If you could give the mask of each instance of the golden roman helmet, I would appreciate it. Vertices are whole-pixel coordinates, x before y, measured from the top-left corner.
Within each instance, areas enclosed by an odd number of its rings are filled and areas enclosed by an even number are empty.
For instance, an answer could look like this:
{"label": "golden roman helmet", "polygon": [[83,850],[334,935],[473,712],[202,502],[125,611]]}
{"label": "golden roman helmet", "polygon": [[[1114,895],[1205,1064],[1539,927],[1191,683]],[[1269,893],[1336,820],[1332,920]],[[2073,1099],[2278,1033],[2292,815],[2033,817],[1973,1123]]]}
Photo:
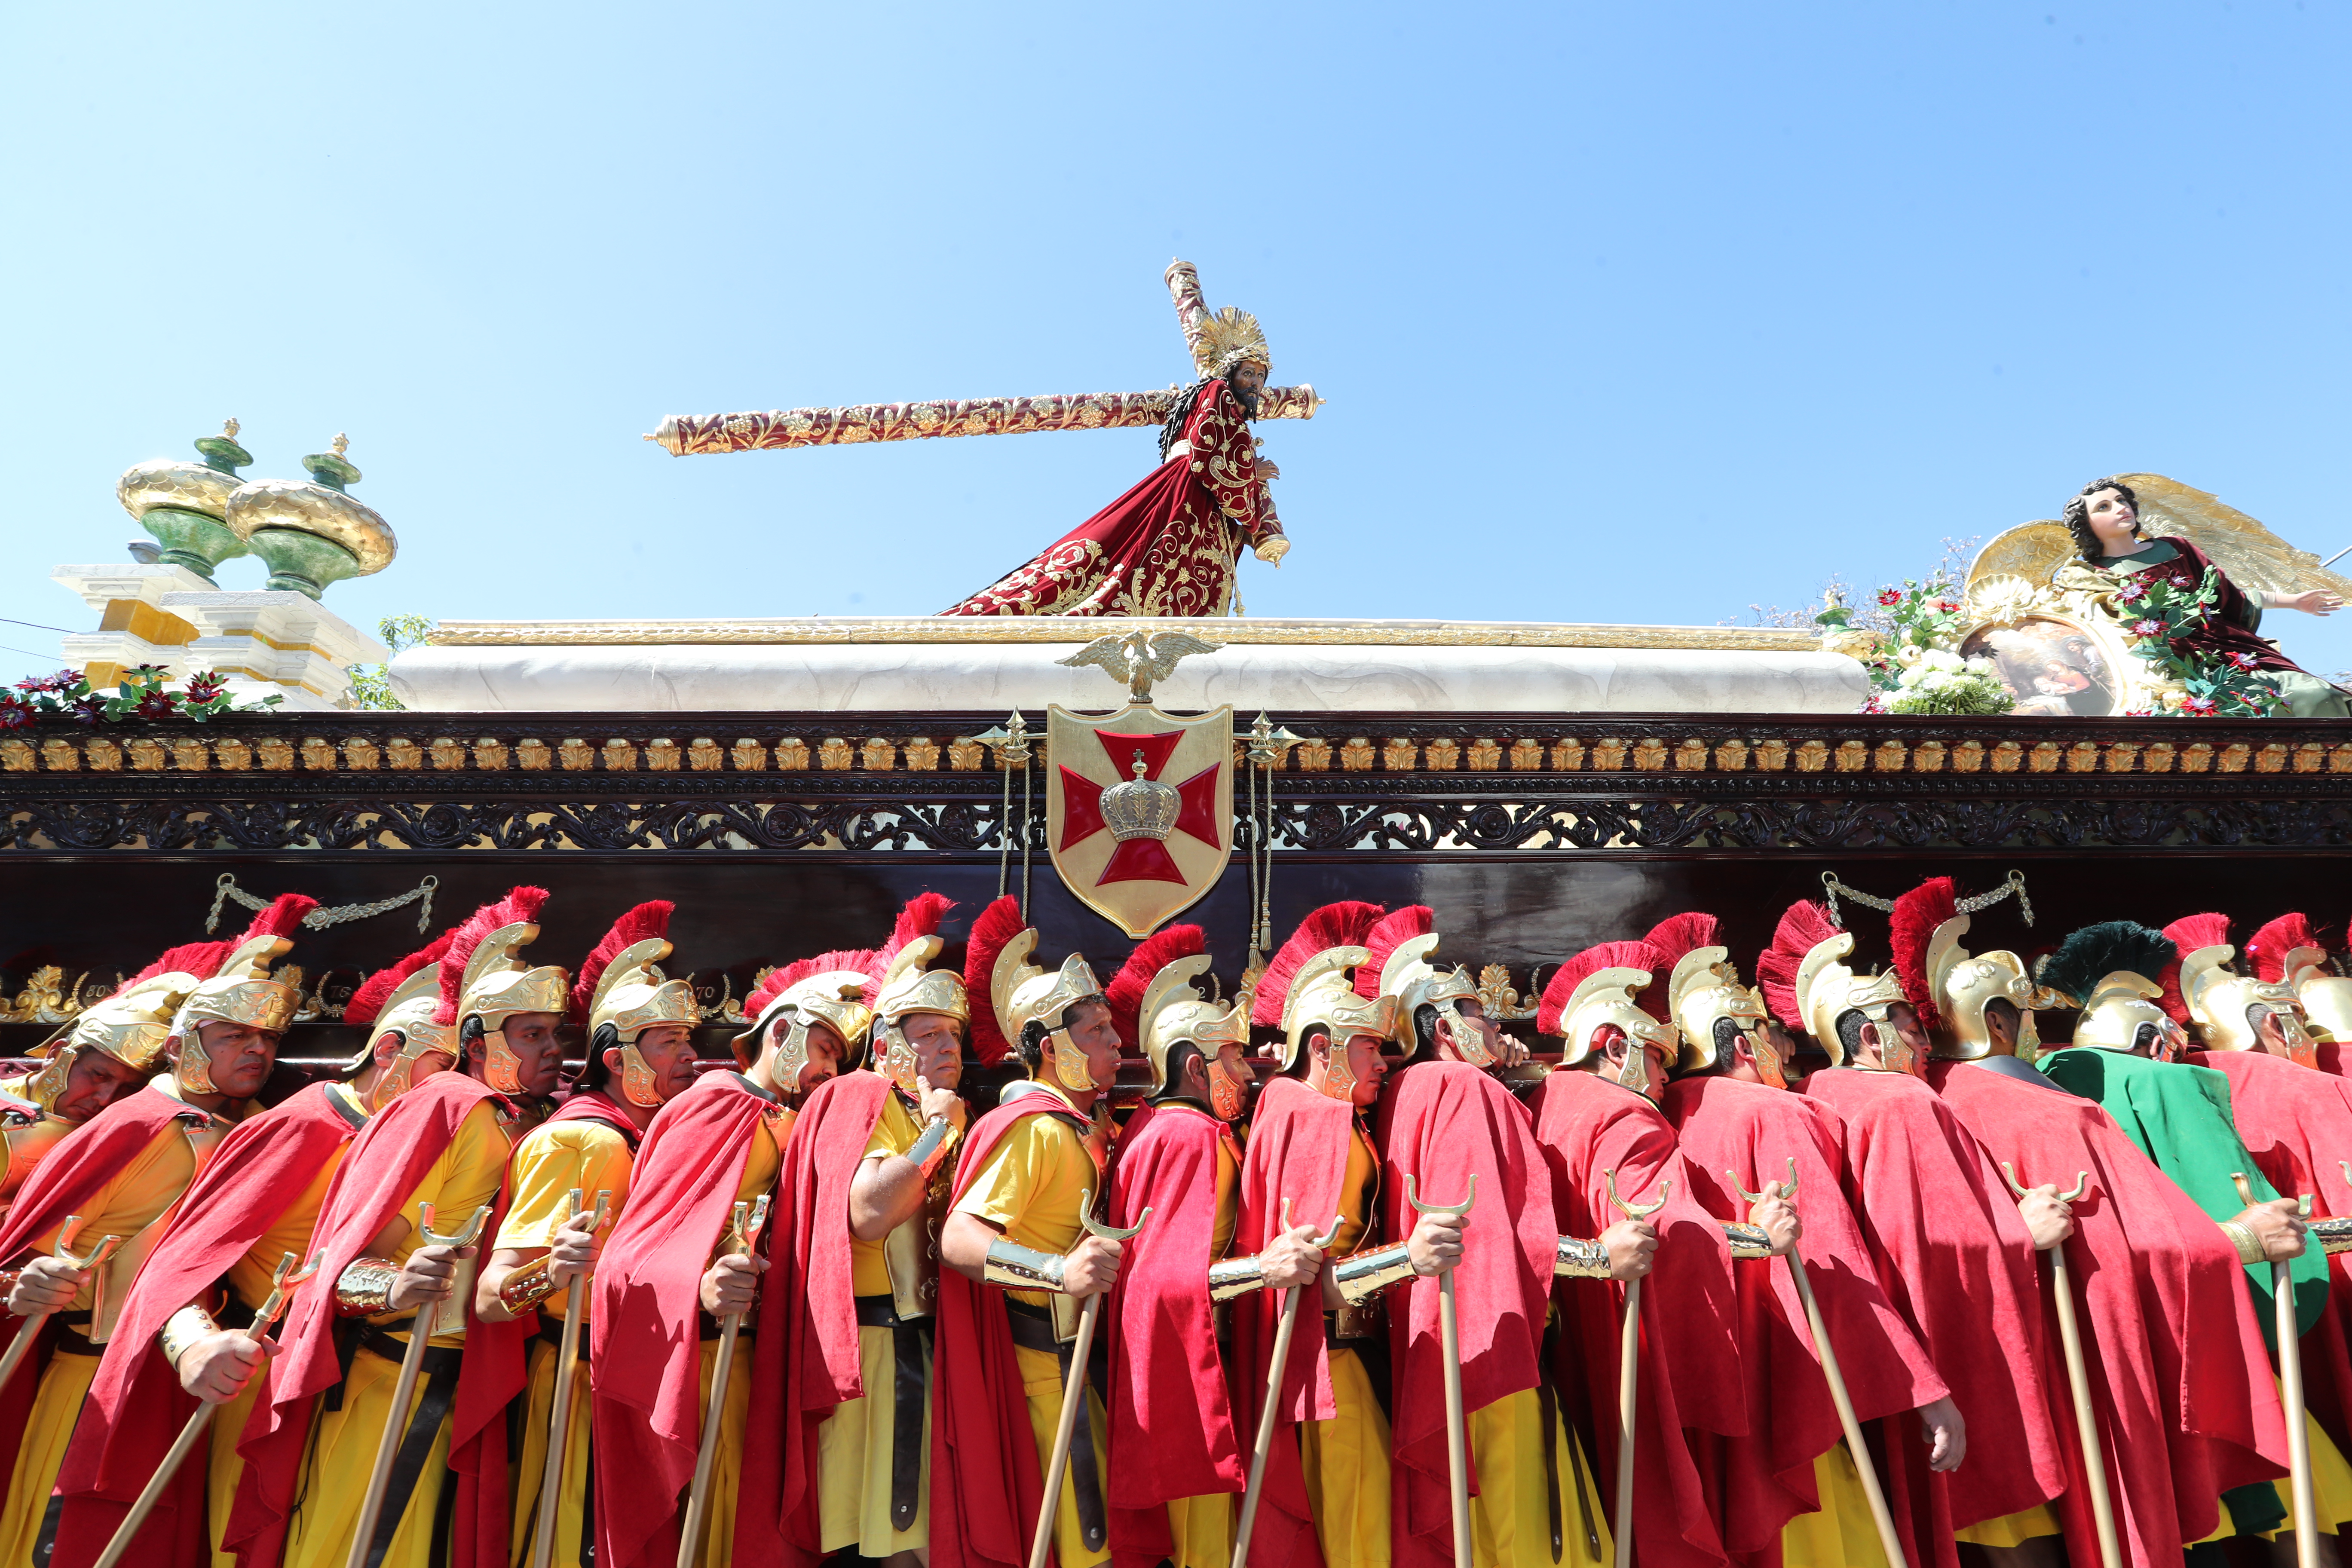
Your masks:
{"label": "golden roman helmet", "polygon": [[201,984],[195,975],[183,972],[169,972],[140,981],[85,1009],[31,1054],[46,1059],[41,1068],[26,1079],[20,1090],[24,1098],[47,1113],[67,1086],[73,1063],[83,1050],[95,1050],[141,1072],[152,1071],[173,1031],[173,1021],[188,995]]}
{"label": "golden roman helmet", "polygon": [[1852,933],[1841,932],[1813,946],[1800,965],[1795,981],[1798,1005],[1809,1031],[1827,1053],[1833,1067],[1844,1066],[1844,1046],[1834,1026],[1847,1011],[1860,1010],[1871,1023],[1884,1026],[1889,1022],[1891,1005],[1907,1003],[1897,976],[1891,972],[1862,976],[1841,962],[1853,948]]}
{"label": "golden roman helmet", "polygon": [[457,1027],[436,1022],[440,1003],[440,982],[436,964],[428,964],[401,983],[386,999],[373,1023],[362,1052],[345,1070],[363,1068],[385,1037],[398,1035],[401,1046],[368,1098],[370,1110],[380,1109],[413,1086],[415,1066],[427,1055],[441,1054],[455,1058],[458,1053]]}
{"label": "golden roman helmet", "polygon": [[519,1014],[544,1012],[562,1016],[568,1002],[569,972],[561,965],[530,966],[520,955],[520,950],[536,940],[541,929],[535,921],[518,921],[499,926],[485,938],[467,962],[460,980],[459,1026],[470,1017],[479,1017],[487,1032],[497,1033],[507,1019]]}
{"label": "golden roman helmet", "polygon": [[2262,1045],[2249,1009],[2263,1006],[2277,1016],[2289,1046],[2300,1053],[2309,1048],[2294,989],[2283,982],[2267,982],[2237,973],[2229,967],[2236,951],[2232,944],[2221,943],[2200,948],[2181,957],[2179,984],[2189,1009],[2200,1043],[2209,1050],[2259,1050]]}
{"label": "golden roman helmet", "polygon": [[996,958],[991,979],[992,1002],[1001,1029],[1009,1041],[1018,1041],[1030,1022],[1042,1023],[1055,1047],[1056,1074],[1065,1088],[1082,1093],[1098,1087],[1082,1056],[1072,1047],[1067,1032],[1067,1011],[1079,1002],[1103,999],[1103,988],[1081,955],[1071,953],[1057,972],[1049,973],[1028,961],[1039,937],[1034,928],[1026,928],[1012,938]]}
{"label": "golden roman helmet", "polygon": [[1677,961],[1667,983],[1668,1007],[1681,1038],[1676,1070],[1685,1072],[1710,1070],[1718,1065],[1716,1024],[1728,1018],[1741,1034],[1748,1036],[1759,1057],[1772,1048],[1763,1032],[1768,1015],[1759,993],[1740,984],[1726,947],[1714,945],[1691,949]]}
{"label": "golden roman helmet", "polygon": [[1246,998],[1228,1006],[1211,1001],[1192,984],[1213,965],[1211,956],[1202,953],[1182,957],[1159,969],[1147,986],[1137,1016],[1140,1049],[1151,1071],[1150,1095],[1157,1096],[1168,1088],[1168,1053],[1178,1044],[1191,1043],[1213,1062],[1224,1043],[1238,1043],[1245,1051],[1250,1041]]}
{"label": "golden roman helmet", "polygon": [[[1442,1014],[1459,1017],[1458,1002],[1478,1000],[1477,988],[1463,966],[1443,971],[1429,963],[1429,955],[1442,940],[1437,932],[1428,932],[1404,940],[1388,955],[1380,973],[1380,994],[1396,1002],[1392,1037],[1408,1054],[1417,1048],[1416,1016],[1420,1007],[1433,1006]],[[1465,1057],[1477,1066],[1492,1066],[1493,1055],[1473,1045],[1465,1050]],[[1457,1041],[1475,1041],[1479,1037],[1475,1030],[1457,1031]]]}
{"label": "golden roman helmet", "polygon": [[1560,1064],[1565,1068],[1581,1063],[1593,1053],[1597,1033],[1604,1026],[1615,1026],[1632,1040],[1641,1044],[1655,1043],[1672,1054],[1678,1045],[1676,1026],[1658,1021],[1636,1004],[1635,998],[1654,979],[1650,970],[1607,964],[1579,979],[1561,1006],[1555,1032],[1565,1043]]}
{"label": "golden roman helmet", "polygon": [[624,1046],[632,1045],[645,1029],[665,1024],[691,1027],[699,1022],[699,1011],[688,980],[666,978],[657,963],[674,950],[667,939],[656,938],[635,942],[617,955],[598,982],[590,1008],[588,1030],[592,1039],[598,1029],[610,1024]]}
{"label": "golden roman helmet", "polygon": [[2029,1061],[2040,1044],[2034,1022],[2038,989],[2019,955],[2002,949],[1971,956],[1958,942],[1970,925],[1970,916],[1961,912],[1937,925],[1929,938],[1926,956],[1927,984],[1948,1027],[1949,1039],[1938,1043],[1933,1054],[1942,1059],[1976,1060],[1990,1056],[1992,1043],[1985,1015],[1990,1002],[2006,997],[2019,1011],[2018,1054]]}
{"label": "golden roman helmet", "polygon": [[2143,1027],[2151,1027],[2161,1039],[2174,1025],[2158,1000],[2166,992],[2157,978],[2177,959],[2177,945],[2164,932],[2125,920],[2089,925],[2070,934],[2040,965],[2037,977],[2056,1001],[2082,1009],[2072,1036],[2073,1046],[2131,1052]]}
{"label": "golden roman helmet", "polygon": [[1280,1065],[1286,1070],[1298,1061],[1307,1036],[1320,1029],[1332,1042],[1334,1070],[1341,1069],[1346,1042],[1358,1034],[1370,1034],[1384,1040],[1395,1038],[1397,999],[1387,994],[1369,1001],[1359,994],[1348,974],[1369,960],[1369,952],[1361,946],[1340,946],[1318,952],[1300,965],[1290,983],[1280,1016],[1286,1041]]}
{"label": "golden roman helmet", "polygon": [[845,1071],[857,1066],[873,1017],[864,1000],[869,979],[861,970],[824,970],[785,984],[758,1010],[747,1028],[732,1039],[740,1058],[747,1063],[758,1055],[759,1043],[772,1023],[782,1018],[786,1029],[777,1047],[776,1068],[788,1089],[797,1089],[800,1073],[808,1059],[807,1041],[810,1026],[821,1023],[830,1027],[843,1042]]}
{"label": "golden roman helmet", "polygon": [[265,934],[248,937],[240,942],[217,972],[190,992],[173,1020],[170,1036],[182,1043],[173,1073],[184,1090],[201,1094],[215,1093],[208,1056],[200,1044],[200,1028],[205,1022],[223,1022],[280,1034],[290,1023],[300,998],[296,988],[269,978],[268,965],[293,946],[289,937]]}
{"label": "golden roman helmet", "polygon": [[2333,1042],[2352,1042],[2352,980],[2334,973],[2328,967],[2325,950],[2312,945],[2292,949],[2285,960],[2285,973],[2314,1032]]}
{"label": "golden roman helmet", "polygon": [[964,1033],[971,1024],[969,994],[963,976],[951,970],[928,968],[944,946],[943,939],[932,933],[910,938],[891,961],[876,993],[870,1025],[876,1039],[878,1070],[910,1099],[919,1094],[917,1053],[904,1033],[903,1021],[917,1013],[930,1013],[951,1018]]}
{"label": "golden roman helmet", "polygon": [[2153,1026],[2161,1036],[2172,1021],[2156,1000],[2163,995],[2163,988],[2154,981],[2128,971],[2116,971],[2103,976],[2092,988],[2073,1034],[2072,1044],[2128,1052],[2134,1049],[2141,1026]]}

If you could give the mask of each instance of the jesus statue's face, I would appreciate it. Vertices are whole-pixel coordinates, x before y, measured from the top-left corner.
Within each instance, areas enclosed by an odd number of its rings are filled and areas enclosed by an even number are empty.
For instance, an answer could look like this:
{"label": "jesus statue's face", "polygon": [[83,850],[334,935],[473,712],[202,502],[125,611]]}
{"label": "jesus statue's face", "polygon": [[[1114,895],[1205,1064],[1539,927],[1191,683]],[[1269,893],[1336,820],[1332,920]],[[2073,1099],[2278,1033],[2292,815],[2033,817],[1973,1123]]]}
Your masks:
{"label": "jesus statue's face", "polygon": [[1238,393],[1253,399],[1265,385],[1267,372],[1265,366],[1250,361],[1244,361],[1234,367],[1227,377],[1229,384]]}

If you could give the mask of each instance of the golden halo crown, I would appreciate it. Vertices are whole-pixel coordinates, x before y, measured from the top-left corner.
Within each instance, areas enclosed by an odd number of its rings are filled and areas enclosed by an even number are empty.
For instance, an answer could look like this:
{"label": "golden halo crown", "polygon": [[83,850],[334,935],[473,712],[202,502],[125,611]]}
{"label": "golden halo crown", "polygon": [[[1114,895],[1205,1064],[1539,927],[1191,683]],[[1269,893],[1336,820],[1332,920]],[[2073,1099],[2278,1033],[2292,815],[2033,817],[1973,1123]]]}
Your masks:
{"label": "golden halo crown", "polygon": [[1201,321],[1196,364],[1204,376],[1225,377],[1237,363],[1255,362],[1271,373],[1270,348],[1255,315],[1229,306],[1205,316]]}

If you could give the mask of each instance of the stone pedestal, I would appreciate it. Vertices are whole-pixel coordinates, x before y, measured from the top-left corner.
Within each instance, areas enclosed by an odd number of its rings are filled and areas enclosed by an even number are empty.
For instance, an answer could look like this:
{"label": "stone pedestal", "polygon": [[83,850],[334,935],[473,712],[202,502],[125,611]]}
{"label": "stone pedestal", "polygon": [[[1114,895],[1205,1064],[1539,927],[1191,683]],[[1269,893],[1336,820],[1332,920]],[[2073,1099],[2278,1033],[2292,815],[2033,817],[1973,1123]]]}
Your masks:
{"label": "stone pedestal", "polygon": [[161,608],[191,623],[200,634],[185,646],[184,657],[188,668],[210,668],[228,678],[228,689],[242,701],[276,693],[291,710],[320,710],[340,708],[351,686],[349,668],[354,663],[381,663],[390,658],[390,649],[301,593],[287,591],[184,592],[163,595]]}
{"label": "stone pedestal", "polygon": [[184,677],[190,669],[187,648],[199,636],[198,628],[184,617],[161,607],[164,595],[212,594],[212,584],[196,572],[178,565],[125,563],[62,565],[52,568],[52,579],[77,595],[101,617],[98,631],[68,635],[61,639],[65,662],[82,670],[94,688],[116,685],[124,670],[142,665],[162,665],[176,677]]}

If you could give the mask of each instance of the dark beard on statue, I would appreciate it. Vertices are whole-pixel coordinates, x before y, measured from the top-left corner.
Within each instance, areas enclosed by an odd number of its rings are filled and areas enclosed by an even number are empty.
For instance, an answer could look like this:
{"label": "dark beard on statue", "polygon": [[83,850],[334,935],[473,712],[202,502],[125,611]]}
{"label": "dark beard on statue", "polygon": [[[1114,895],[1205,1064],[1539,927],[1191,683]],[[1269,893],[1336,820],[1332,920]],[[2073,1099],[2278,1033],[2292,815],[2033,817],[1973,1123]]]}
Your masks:
{"label": "dark beard on statue", "polygon": [[1227,390],[1242,406],[1247,418],[1255,419],[1259,416],[1260,397],[1258,393],[1245,392],[1236,384],[1227,381]]}

